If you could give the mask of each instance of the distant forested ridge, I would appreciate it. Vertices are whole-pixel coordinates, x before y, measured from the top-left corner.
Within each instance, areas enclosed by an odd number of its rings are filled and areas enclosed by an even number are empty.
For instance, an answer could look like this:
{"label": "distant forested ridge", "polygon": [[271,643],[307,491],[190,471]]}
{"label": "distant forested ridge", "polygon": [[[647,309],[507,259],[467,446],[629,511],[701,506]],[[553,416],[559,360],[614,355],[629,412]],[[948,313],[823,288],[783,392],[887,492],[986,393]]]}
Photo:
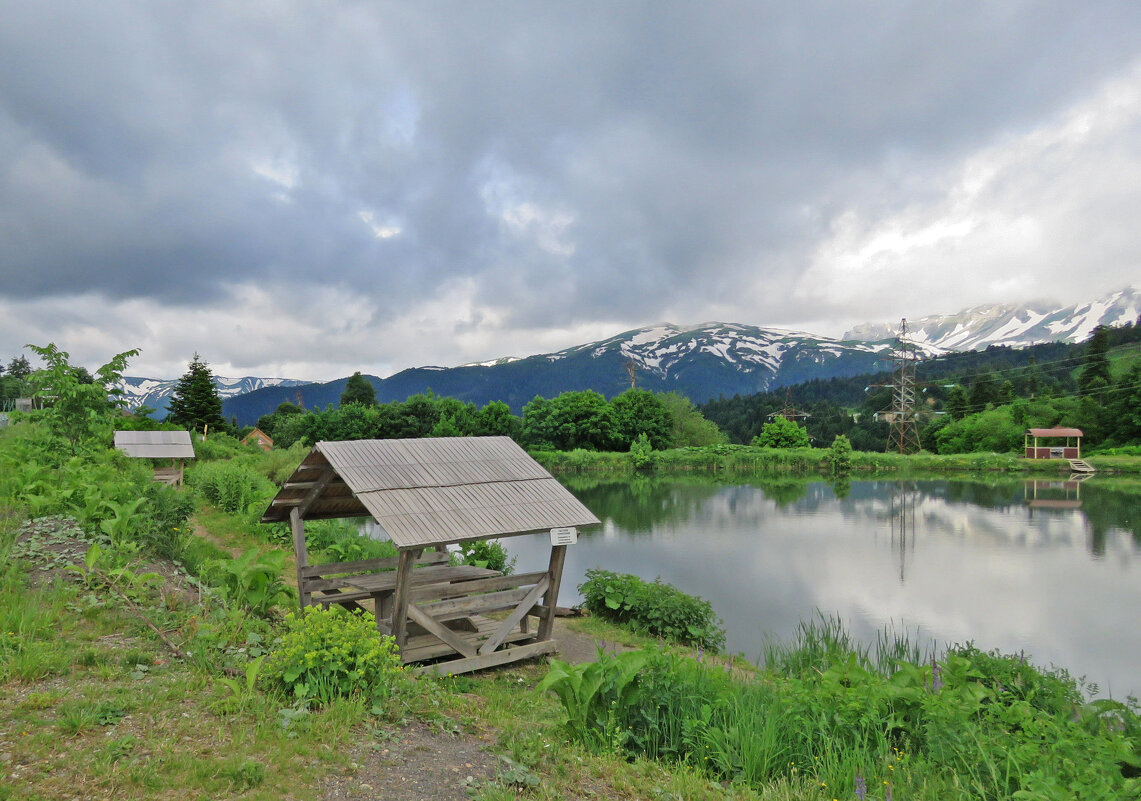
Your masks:
{"label": "distant forested ridge", "polygon": [[[956,353],[921,361],[916,368],[917,389],[925,435],[922,440],[926,449],[937,450],[940,431],[952,422],[1020,401],[1004,428],[1004,443],[1014,428],[1021,429],[1043,417],[1042,425],[1064,424],[1087,428],[1089,445],[1107,441],[1120,445],[1134,442],[1127,425],[1117,426],[1108,417],[1115,408],[1129,419],[1129,401],[1141,380],[1130,377],[1141,362],[1141,324],[1129,324],[1118,327],[1098,329],[1111,361],[1119,366],[1104,386],[1082,389],[1081,378],[1095,335],[1082,344],[1046,343],[1024,348],[992,346],[983,351]],[[891,406],[890,371],[846,377],[812,380],[771,392],[723,397],[698,406],[705,417],[718,425],[734,443],[749,443],[773,414],[789,408],[809,416],[798,418],[819,446],[829,444],[837,434],[847,435],[858,450],[883,450],[889,425],[875,417]],[[1040,406],[1035,410],[1026,405],[1033,401]],[[955,444],[945,436],[947,447]],[[1058,402],[1041,406],[1050,399]]]}

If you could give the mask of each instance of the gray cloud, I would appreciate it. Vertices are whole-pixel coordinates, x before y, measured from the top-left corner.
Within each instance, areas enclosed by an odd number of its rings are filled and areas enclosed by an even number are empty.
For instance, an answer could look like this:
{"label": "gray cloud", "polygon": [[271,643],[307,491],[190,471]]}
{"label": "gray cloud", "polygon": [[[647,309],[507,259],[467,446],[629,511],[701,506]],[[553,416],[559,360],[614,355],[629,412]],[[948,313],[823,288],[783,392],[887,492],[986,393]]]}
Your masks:
{"label": "gray cloud", "polygon": [[[951,212],[949,199],[978,154],[1030,139],[1118,80],[1137,86],[1141,9],[1136,3],[633,3],[201,4],[0,2],[0,301],[15,307],[83,296],[106,331],[142,336],[155,352],[202,349],[180,324],[203,309],[243,316],[243,330],[272,329],[303,300],[325,299],[307,347],[328,353],[327,371],[488,358],[553,328],[570,337],[598,325],[632,326],[680,314],[679,322],[733,314],[741,322],[794,325],[899,313],[840,285],[877,286],[876,260],[850,262],[885,227],[929,226]],[[1036,167],[1005,162],[1004,183],[1065,192],[1025,213],[1066,226],[1069,238],[1103,244],[1109,258],[1098,291],[1129,282],[1141,250],[1132,234],[1089,236],[1101,220],[1135,220],[1141,200],[1133,184],[1092,189],[1079,210],[1068,205],[1099,153],[1078,141],[1072,165],[1046,186],[1027,180]],[[948,265],[931,274],[905,250],[897,259],[916,273],[915,290],[899,296],[915,316],[988,299],[979,284],[932,296]],[[319,361],[213,335],[212,362],[258,370],[277,364],[323,372]],[[1010,299],[1071,290],[1073,266],[1033,251],[1017,269],[1029,277],[1004,288]],[[1141,162],[1130,140],[1141,105],[1127,105],[1130,122],[1094,139],[1127,171]],[[346,296],[355,299],[354,329],[365,342],[342,342],[335,322]],[[1017,199],[992,187],[985,213],[1000,217]],[[130,328],[110,312],[135,301],[146,326]],[[20,332],[0,322],[0,353],[23,345]],[[266,297],[260,317],[236,299],[251,287]],[[990,239],[959,248],[975,258]],[[414,328],[430,343],[401,338]]]}

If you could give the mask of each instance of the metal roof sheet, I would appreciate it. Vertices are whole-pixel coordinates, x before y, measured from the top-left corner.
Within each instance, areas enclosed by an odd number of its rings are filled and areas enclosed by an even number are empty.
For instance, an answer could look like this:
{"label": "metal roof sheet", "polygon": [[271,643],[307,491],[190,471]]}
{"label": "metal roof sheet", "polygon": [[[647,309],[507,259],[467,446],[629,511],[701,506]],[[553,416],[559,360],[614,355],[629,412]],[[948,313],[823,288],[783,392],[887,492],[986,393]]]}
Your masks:
{"label": "metal roof sheet", "polygon": [[195,455],[189,431],[116,431],[114,437],[114,446],[131,457],[138,458],[194,458]]}
{"label": "metal roof sheet", "polygon": [[[528,533],[557,527],[597,525],[600,521],[550,474],[509,437],[452,438],[318,442],[264,513],[262,522],[282,521],[310,492],[319,491],[303,513],[306,519],[371,515],[400,549]],[[317,485],[324,478],[330,479],[317,491]]]}
{"label": "metal roof sheet", "polygon": [[1074,428],[1057,427],[1053,428],[1032,428],[1028,429],[1028,433],[1032,436],[1039,437],[1082,437],[1083,433],[1080,429]]}

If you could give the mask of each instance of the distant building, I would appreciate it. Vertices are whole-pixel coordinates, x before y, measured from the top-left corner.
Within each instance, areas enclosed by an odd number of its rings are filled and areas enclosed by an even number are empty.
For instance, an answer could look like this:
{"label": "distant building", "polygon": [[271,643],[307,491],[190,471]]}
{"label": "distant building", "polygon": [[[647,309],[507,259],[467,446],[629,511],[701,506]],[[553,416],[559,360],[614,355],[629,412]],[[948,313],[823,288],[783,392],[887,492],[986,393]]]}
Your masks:
{"label": "distant building", "polygon": [[[1055,427],[1056,428],[1033,428],[1026,430],[1024,438],[1025,458],[1034,459],[1081,459],[1080,442],[1084,432],[1076,428]],[[1042,440],[1062,440],[1062,442],[1042,442]]]}
{"label": "distant building", "polygon": [[242,439],[242,444],[255,444],[265,451],[270,451],[273,446],[273,439],[259,428],[256,427]]}
{"label": "distant building", "polygon": [[184,474],[183,459],[196,457],[188,430],[179,431],[116,431],[114,437],[114,446],[128,456],[134,458],[161,459],[170,459],[170,467],[155,467],[154,481],[182,485]]}

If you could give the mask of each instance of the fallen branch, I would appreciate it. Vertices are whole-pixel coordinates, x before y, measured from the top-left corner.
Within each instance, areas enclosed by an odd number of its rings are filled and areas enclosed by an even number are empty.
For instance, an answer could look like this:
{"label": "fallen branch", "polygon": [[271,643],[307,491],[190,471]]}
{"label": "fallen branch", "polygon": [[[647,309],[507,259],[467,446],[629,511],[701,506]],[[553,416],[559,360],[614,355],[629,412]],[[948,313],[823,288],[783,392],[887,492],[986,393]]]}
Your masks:
{"label": "fallen branch", "polygon": [[[184,661],[189,661],[189,656],[160,630],[146,615],[133,600],[118,588],[104,572],[93,565],[90,569],[117,595],[124,601],[130,611],[150,628],[167,647],[171,652]],[[222,672],[232,676],[243,677],[244,673],[235,668],[221,667]]]}

